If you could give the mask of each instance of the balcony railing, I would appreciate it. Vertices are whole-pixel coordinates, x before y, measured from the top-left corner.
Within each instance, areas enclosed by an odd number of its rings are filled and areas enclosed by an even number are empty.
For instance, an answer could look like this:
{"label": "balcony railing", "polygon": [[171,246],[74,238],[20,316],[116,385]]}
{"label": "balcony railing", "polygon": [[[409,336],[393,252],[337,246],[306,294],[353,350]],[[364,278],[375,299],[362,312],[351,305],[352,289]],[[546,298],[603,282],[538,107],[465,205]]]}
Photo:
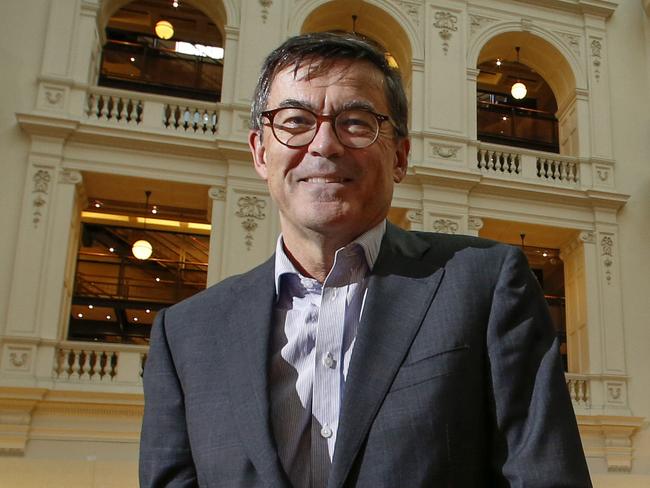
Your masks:
{"label": "balcony railing", "polygon": [[53,381],[58,384],[64,383],[70,386],[78,385],[98,385],[92,389],[110,391],[116,388],[133,387],[139,390],[142,383],[142,376],[149,347],[117,344],[109,344],[86,342],[66,342],[61,343],[56,347],[52,372]]}
{"label": "balcony railing", "polygon": [[158,131],[165,130],[180,133],[214,136],[218,127],[219,103],[206,102],[155,95],[103,87],[92,87],[87,93],[84,116],[89,120],[124,127],[135,127],[151,129]]}
{"label": "balcony railing", "polygon": [[568,156],[562,156],[555,154],[479,142],[476,147],[476,167],[486,176],[506,177],[514,180],[535,182],[557,186],[572,188],[580,186],[580,166],[577,158]]}

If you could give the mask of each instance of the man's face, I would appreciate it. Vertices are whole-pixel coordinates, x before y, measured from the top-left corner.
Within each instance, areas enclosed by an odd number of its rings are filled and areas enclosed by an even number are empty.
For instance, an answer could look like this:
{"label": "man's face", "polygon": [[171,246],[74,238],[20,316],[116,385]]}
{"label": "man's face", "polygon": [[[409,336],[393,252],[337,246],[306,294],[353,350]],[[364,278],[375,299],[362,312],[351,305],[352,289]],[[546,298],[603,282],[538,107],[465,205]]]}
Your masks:
{"label": "man's face", "polygon": [[[313,233],[352,240],[384,219],[390,207],[394,183],[402,180],[406,171],[409,140],[395,140],[392,125],[387,121],[381,124],[378,139],[363,150],[344,147],[337,138],[330,121],[323,121],[312,142],[301,148],[289,148],[277,141],[268,125],[263,126],[263,137],[257,132],[251,131],[249,141],[257,173],[267,181],[271,196],[279,207],[282,229],[285,236],[307,236]],[[272,83],[267,103],[268,110],[283,106],[303,106],[318,114],[336,114],[349,105],[363,105],[380,114],[390,114],[385,94],[383,76],[379,70],[367,62],[350,62],[342,59],[321,75],[310,80],[305,78],[306,68],[301,68],[294,78],[293,66],[279,72]]]}

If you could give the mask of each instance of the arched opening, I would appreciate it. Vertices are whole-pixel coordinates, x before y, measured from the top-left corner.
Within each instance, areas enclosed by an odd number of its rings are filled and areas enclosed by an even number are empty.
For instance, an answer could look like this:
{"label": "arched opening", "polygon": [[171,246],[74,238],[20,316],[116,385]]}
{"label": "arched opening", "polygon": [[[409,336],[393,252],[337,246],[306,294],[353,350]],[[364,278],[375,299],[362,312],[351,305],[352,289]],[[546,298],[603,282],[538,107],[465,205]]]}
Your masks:
{"label": "arched opening", "polygon": [[387,55],[393,58],[401,74],[407,94],[410,101],[411,67],[412,52],[410,43],[404,30],[394,18],[378,7],[358,0],[333,0],[313,10],[305,20],[301,29],[301,33],[330,31],[340,31],[355,32],[366,37],[385,49]]}
{"label": "arched opening", "polygon": [[[477,81],[477,139],[487,142],[571,155],[578,155],[577,116],[574,109],[575,101],[575,78],[568,62],[554,46],[540,37],[528,32],[508,32],[493,37],[482,47],[476,66],[480,70]],[[527,94],[518,100],[510,91],[514,83],[523,83],[527,90]],[[521,48],[517,54],[516,47]]]}
{"label": "arched opening", "polygon": [[186,0],[136,0],[117,9],[107,20],[98,84],[103,86],[180,97],[213,101],[219,101],[221,96],[224,50],[224,22],[222,18],[214,19]]}
{"label": "arched opening", "polygon": [[[158,311],[202,290],[206,287],[210,235],[211,231],[207,187],[194,184],[85,172],[83,179],[85,200],[80,206],[80,228],[67,333],[67,340],[141,344],[148,343],[152,323]],[[133,251],[134,242],[145,239],[151,245],[151,256],[138,260]],[[150,198],[145,197],[145,191],[150,191]]]}

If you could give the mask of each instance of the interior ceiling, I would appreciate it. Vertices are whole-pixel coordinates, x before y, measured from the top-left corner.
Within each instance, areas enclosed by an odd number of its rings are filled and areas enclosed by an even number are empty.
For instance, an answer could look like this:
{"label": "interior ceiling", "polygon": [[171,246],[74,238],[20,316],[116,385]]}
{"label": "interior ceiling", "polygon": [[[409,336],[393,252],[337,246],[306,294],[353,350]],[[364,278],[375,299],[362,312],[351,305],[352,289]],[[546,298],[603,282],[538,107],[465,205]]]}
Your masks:
{"label": "interior ceiling", "polygon": [[556,48],[548,42],[539,37],[527,32],[508,32],[492,38],[481,50],[477,64],[479,68],[483,63],[494,64],[497,58],[507,61],[506,66],[511,66],[516,60],[515,46],[520,46],[520,62],[533,72],[539,74],[548,84],[560,106],[565,99],[569,99],[575,94],[576,82],[573,72],[568,62]]}
{"label": "interior ceiling", "polygon": [[173,8],[171,0],[138,0],[124,6],[115,13],[109,20],[107,27],[150,35],[154,35],[154,25],[160,20],[166,20],[172,23],[175,32],[172,40],[179,40],[214,46],[223,47],[223,37],[216,25],[201,11],[195,8],[185,0],[179,0],[179,8]]}
{"label": "interior ceiling", "polygon": [[128,207],[143,208],[146,200],[145,191],[151,191],[149,202],[150,207],[154,205],[181,210],[187,209],[189,214],[203,213],[207,214],[209,201],[208,186],[168,181],[131,177],[116,175],[85,172],[83,176],[84,188],[89,205],[96,200],[103,202],[119,202]]}
{"label": "interior ceiling", "polygon": [[489,239],[514,245],[521,245],[521,233],[525,233],[525,246],[530,246],[553,249],[558,249],[575,237],[578,231],[570,229],[527,223],[497,220],[489,218],[483,218],[484,225],[480,232],[480,236]]}

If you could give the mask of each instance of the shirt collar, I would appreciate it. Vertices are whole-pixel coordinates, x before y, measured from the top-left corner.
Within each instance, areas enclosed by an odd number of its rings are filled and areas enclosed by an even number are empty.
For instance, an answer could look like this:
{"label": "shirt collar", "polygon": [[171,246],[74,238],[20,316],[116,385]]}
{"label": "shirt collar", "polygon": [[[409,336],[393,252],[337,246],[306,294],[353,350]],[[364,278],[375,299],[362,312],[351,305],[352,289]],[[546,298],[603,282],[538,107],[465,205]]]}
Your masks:
{"label": "shirt collar", "polygon": [[[384,219],[377,225],[361,235],[351,242],[346,247],[357,244],[361,246],[369,269],[372,270],[378,256],[381,244],[386,228],[386,220]],[[282,234],[277,239],[275,258],[275,286],[276,296],[279,296],[281,279],[282,275],[292,273],[301,276],[299,272],[284,252]]]}

